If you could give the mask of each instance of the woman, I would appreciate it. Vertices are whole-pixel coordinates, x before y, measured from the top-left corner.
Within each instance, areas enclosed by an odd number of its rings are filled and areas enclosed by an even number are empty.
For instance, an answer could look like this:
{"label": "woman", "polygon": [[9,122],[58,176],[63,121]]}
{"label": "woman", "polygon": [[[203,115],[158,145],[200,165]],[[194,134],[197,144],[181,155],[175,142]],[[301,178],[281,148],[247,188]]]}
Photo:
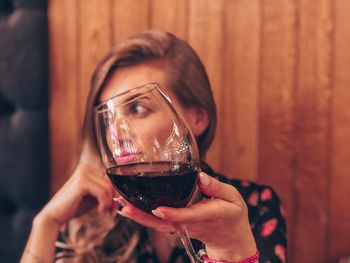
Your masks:
{"label": "woman", "polygon": [[[188,260],[174,232],[173,223],[182,223],[186,225],[197,251],[202,248],[201,252],[207,260],[218,260],[222,262],[257,262],[256,257],[260,251],[260,262],[284,262],[286,242],[284,220],[280,213],[278,198],[271,188],[237,180],[229,180],[213,171],[204,161],[205,155],[213,139],[216,126],[216,111],[210,84],[204,67],[195,52],[187,43],[171,34],[159,31],[149,31],[127,39],[110,51],[97,67],[93,76],[85,114],[83,144],[80,161],[73,175],[34,219],[31,233],[22,258],[21,262],[51,262],[55,259],[59,262],[180,262]],[[157,82],[169,96],[186,118],[196,138],[202,161],[202,173],[200,174],[198,186],[201,192],[210,197],[186,208],[161,207],[153,211],[153,215],[147,214],[133,206],[120,197],[116,198],[118,203],[112,201],[117,194],[106,176],[97,150],[92,121],[93,107],[123,91],[151,82]]]}

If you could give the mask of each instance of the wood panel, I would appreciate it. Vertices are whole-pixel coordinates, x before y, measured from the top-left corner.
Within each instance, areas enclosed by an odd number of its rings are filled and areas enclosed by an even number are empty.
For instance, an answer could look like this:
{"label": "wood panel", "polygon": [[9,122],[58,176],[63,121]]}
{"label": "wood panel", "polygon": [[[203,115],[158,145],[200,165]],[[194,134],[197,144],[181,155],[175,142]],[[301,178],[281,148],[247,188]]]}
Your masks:
{"label": "wood panel", "polygon": [[64,0],[51,0],[48,7],[50,47],[50,110],[49,114],[50,122],[51,171],[52,192],[55,192],[63,183],[73,169],[79,149],[79,144],[78,140],[80,132],[80,125],[79,112],[76,106],[80,101],[79,94],[79,75],[77,70],[79,64],[78,55],[76,48],[78,44],[77,9],[76,1]]}
{"label": "wood panel", "polygon": [[80,110],[79,114],[80,118],[80,124],[82,124],[85,107],[85,103],[90,86],[90,82],[93,71],[97,64],[107,52],[110,48],[112,43],[111,24],[111,5],[106,0],[102,5],[100,0],[88,0],[90,1],[78,0],[79,18],[79,44],[77,48],[77,52],[79,57],[79,60],[80,94],[79,102],[80,106]]}
{"label": "wood panel", "polygon": [[150,19],[150,0],[139,0],[135,1],[125,0],[112,0],[112,36],[113,44],[117,43],[123,39],[129,36],[143,31],[149,29]]}
{"label": "wood panel", "polygon": [[207,159],[214,168],[221,170],[223,164],[221,158],[224,148],[223,149],[224,141],[217,139],[223,137],[223,122],[222,118],[223,114],[222,91],[223,91],[222,74],[223,67],[222,52],[224,43],[223,26],[223,22],[224,0],[210,1],[212,0],[191,0],[189,3],[189,19],[188,40],[190,44],[198,53],[206,67],[211,83],[217,105],[218,115],[218,125],[216,135],[216,139],[208,154]]}
{"label": "wood panel", "polygon": [[[259,106],[259,144],[258,161],[259,181],[273,186],[281,198],[286,214],[288,233],[288,246],[293,251],[294,240],[293,231],[294,226],[293,222],[294,216],[297,211],[294,207],[294,171],[296,155],[294,142],[295,140],[294,114],[295,106],[295,90],[296,44],[296,8],[294,0],[288,0],[280,1],[268,0],[263,2],[261,13],[262,18],[261,25],[261,60]],[[293,254],[289,253],[290,260],[292,261]]]}
{"label": "wood panel", "polygon": [[171,0],[166,0],[160,1],[156,0],[152,0],[151,5],[151,28],[158,29],[170,32],[181,38],[186,39],[188,38],[188,0],[179,0],[175,1]]}
{"label": "wood panel", "polygon": [[253,181],[257,179],[258,115],[258,98],[260,49],[260,0],[252,1],[226,1],[225,12],[224,37],[223,75],[222,103],[223,111],[223,140],[226,146],[222,148],[221,160],[223,164],[222,169],[223,173],[232,177],[241,178]]}
{"label": "wood panel", "polygon": [[330,198],[329,202],[330,206],[330,216],[328,233],[329,259],[335,262],[335,259],[350,254],[350,211],[349,207],[350,171],[350,149],[349,145],[350,131],[350,69],[350,34],[349,25],[350,1],[335,1],[335,10],[334,14],[335,20],[334,31],[334,74],[332,106],[333,111],[331,116],[332,124],[332,134],[331,141],[332,145],[331,166],[331,179]]}
{"label": "wood panel", "polygon": [[313,2],[302,0],[300,4],[300,21],[298,63],[298,79],[296,97],[297,104],[296,115],[297,154],[296,185],[295,194],[298,211],[295,217],[295,252],[293,256],[301,262],[321,262],[327,256],[326,235],[326,228],[328,221],[328,175],[329,145],[329,99],[331,79],[331,34],[332,30],[331,11],[332,0],[318,0]]}

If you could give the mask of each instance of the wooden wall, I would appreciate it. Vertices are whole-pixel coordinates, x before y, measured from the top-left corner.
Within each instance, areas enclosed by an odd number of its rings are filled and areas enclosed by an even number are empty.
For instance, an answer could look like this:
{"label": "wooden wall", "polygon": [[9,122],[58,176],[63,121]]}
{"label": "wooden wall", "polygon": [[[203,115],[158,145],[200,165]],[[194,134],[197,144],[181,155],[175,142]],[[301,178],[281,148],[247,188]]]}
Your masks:
{"label": "wooden wall", "polygon": [[211,79],[219,112],[219,123],[216,140],[207,159],[215,168],[228,176],[248,179],[270,184],[277,190],[283,202],[288,222],[289,262],[332,262],[338,257],[350,253],[350,205],[348,199],[350,187],[350,11],[350,0],[134,0],[50,0],[48,9],[50,38],[51,105],[50,110],[52,169],[52,187],[54,192],[70,174],[79,150],[79,137],[85,99],[88,91],[90,75],[97,62],[111,46],[129,35],[151,28],[156,28],[170,31],[187,40],[196,50],[205,63]]}

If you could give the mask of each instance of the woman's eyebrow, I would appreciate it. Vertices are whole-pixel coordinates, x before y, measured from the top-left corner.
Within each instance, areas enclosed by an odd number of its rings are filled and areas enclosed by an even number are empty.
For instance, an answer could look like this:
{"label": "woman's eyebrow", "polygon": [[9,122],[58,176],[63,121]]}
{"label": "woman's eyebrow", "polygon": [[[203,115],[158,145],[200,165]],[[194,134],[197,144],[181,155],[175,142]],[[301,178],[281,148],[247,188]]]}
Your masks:
{"label": "woman's eyebrow", "polygon": [[[127,98],[119,104],[124,104],[129,102],[137,98],[141,95],[144,95],[140,97],[140,99],[144,99],[151,100],[151,99],[147,94],[146,92],[146,94],[141,93],[135,94]],[[99,105],[106,102],[115,97],[116,96],[112,96],[112,97],[106,100],[104,100],[102,101],[99,97],[95,106]]]}
{"label": "woman's eyebrow", "polygon": [[[141,93],[137,94],[136,94],[129,97],[125,99],[126,100],[122,102],[123,104],[134,100],[135,99],[136,99],[141,95],[143,94]],[[143,99],[151,100],[151,98],[149,96],[145,95],[144,95],[139,98],[140,100]]]}

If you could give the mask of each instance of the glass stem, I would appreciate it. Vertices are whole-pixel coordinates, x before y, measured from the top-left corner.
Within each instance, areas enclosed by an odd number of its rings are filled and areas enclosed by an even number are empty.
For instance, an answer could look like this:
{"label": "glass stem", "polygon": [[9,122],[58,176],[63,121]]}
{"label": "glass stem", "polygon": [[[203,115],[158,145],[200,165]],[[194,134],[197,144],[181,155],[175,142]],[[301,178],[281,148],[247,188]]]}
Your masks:
{"label": "glass stem", "polygon": [[189,237],[185,225],[181,224],[175,224],[175,226],[178,236],[179,236],[182,243],[191,262],[192,263],[196,263],[203,262],[203,261],[199,259],[195,252]]}

